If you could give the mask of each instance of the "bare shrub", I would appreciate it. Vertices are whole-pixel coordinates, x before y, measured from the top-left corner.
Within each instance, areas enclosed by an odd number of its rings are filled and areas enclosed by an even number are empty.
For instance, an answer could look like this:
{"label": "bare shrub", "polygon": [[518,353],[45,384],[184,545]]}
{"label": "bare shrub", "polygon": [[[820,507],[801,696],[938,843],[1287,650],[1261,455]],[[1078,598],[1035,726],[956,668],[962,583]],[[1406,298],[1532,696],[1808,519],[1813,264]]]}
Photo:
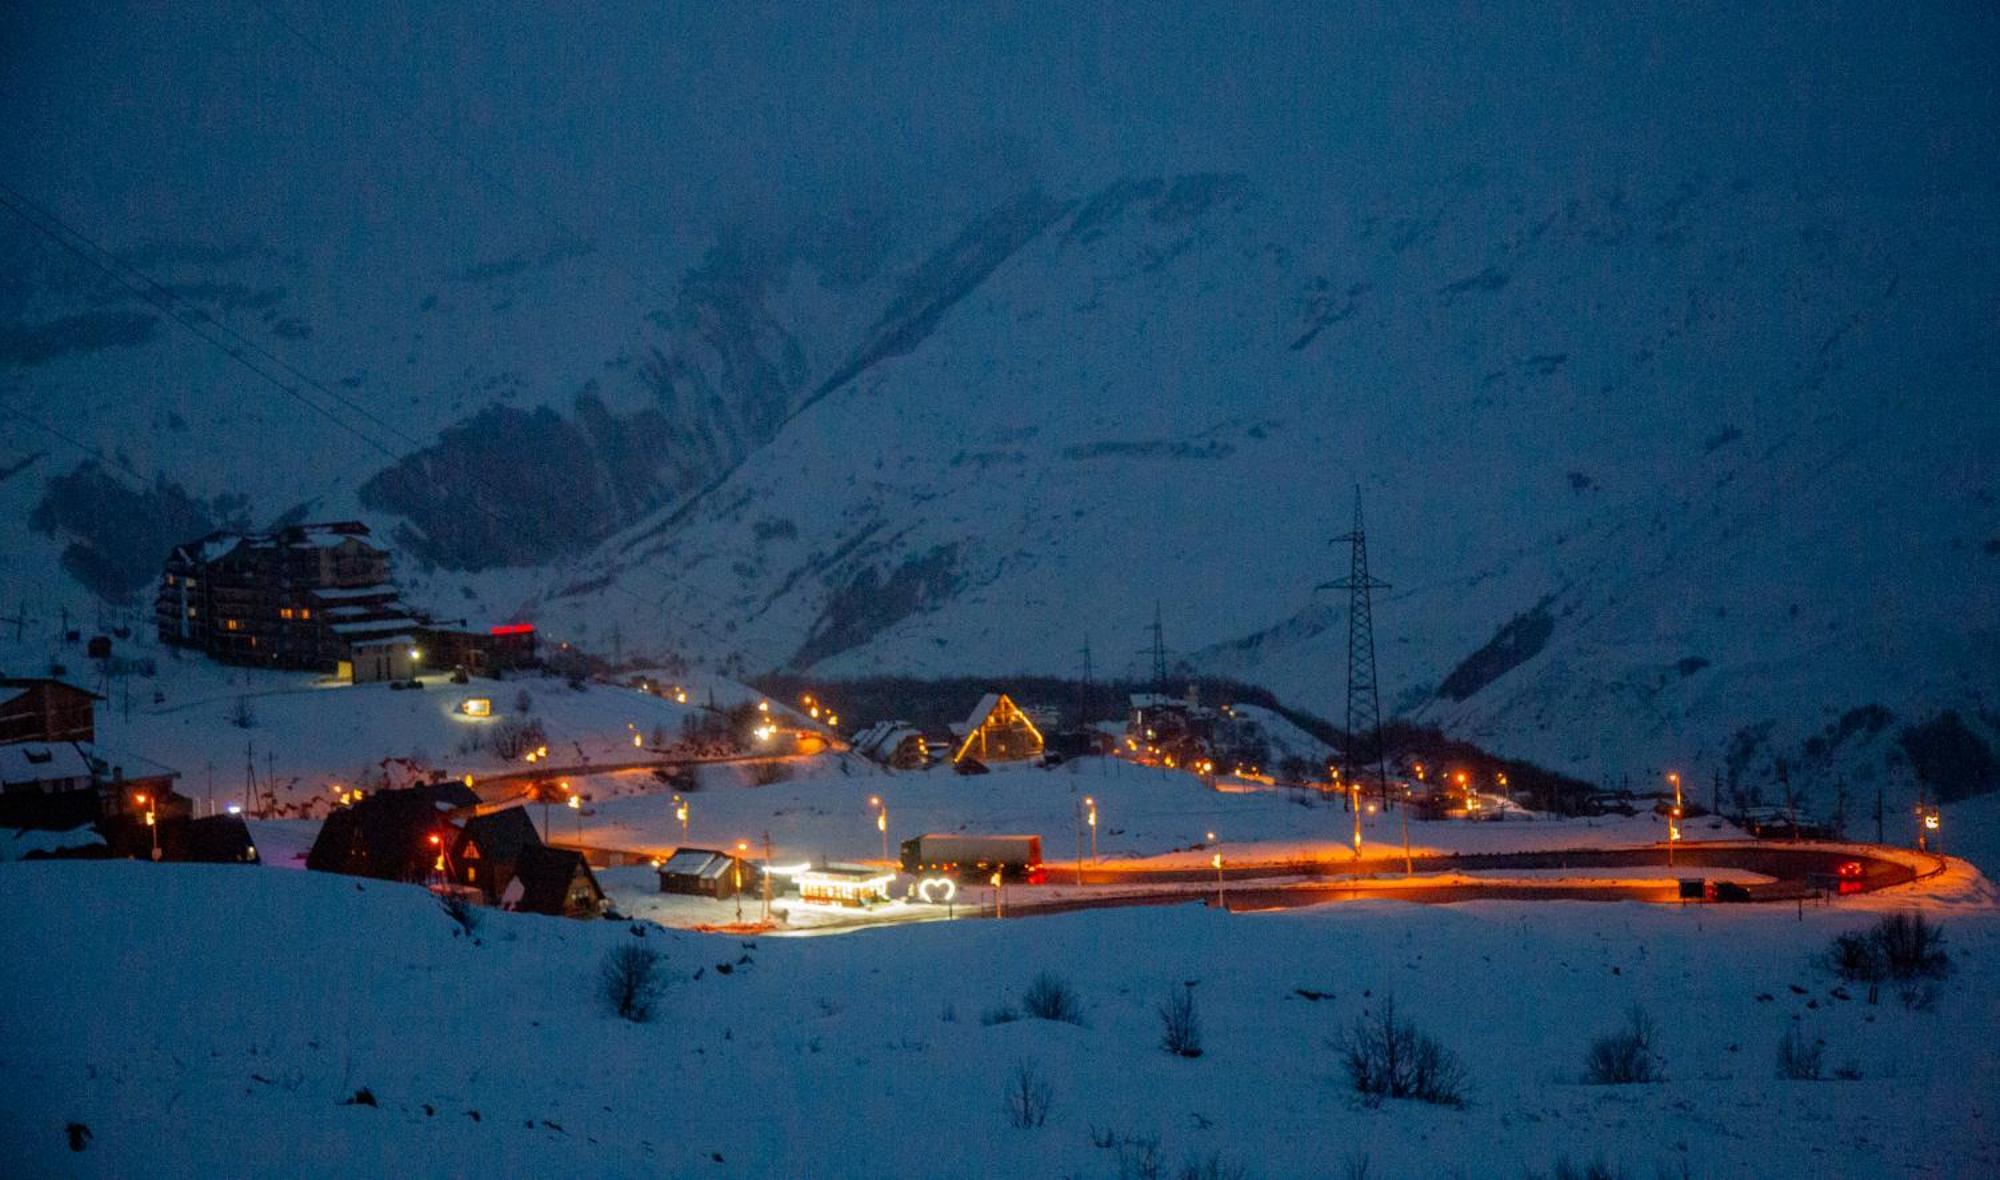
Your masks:
{"label": "bare shrub", "polygon": [[1548,1173],[1525,1172],[1526,1180],[1622,1180],[1624,1172],[1604,1160],[1601,1156],[1586,1163],[1574,1163],[1565,1154],[1557,1159]]}
{"label": "bare shrub", "polygon": [[1118,1175],[1121,1180],[1160,1180],[1166,1173],[1158,1135],[1141,1137],[1128,1135],[1118,1146]]}
{"label": "bare shrub", "polygon": [[653,1003],[663,983],[660,973],[661,954],[653,948],[632,943],[624,943],[607,952],[600,967],[600,994],[609,1007],[621,1018],[637,1023],[645,1022],[651,1018]]}
{"label": "bare shrub", "polygon": [[491,742],[494,752],[506,759],[515,759],[528,752],[546,744],[546,736],[539,721],[518,716],[502,718],[492,729]]}
{"label": "bare shrub", "polygon": [[1464,1071],[1454,1054],[1429,1037],[1420,1033],[1411,1022],[1397,1018],[1393,996],[1386,996],[1378,1014],[1360,1016],[1348,1034],[1335,1044],[1356,1092],[1373,1103],[1386,1098],[1408,1098],[1440,1105],[1463,1106]]}
{"label": "bare shrub", "polygon": [[1652,1083],[1663,1079],[1654,1050],[1655,1025],[1643,1009],[1635,1005],[1628,1010],[1626,1026],[1620,1030],[1594,1039],[1586,1057],[1585,1074],[1588,1083],[1604,1085]]}
{"label": "bare shrub", "polygon": [[1943,948],[1943,932],[1941,927],[1931,922],[1920,912],[1911,911],[1885,915],[1870,933],[1881,954],[1889,977],[1898,980],[1943,978],[1949,972],[1949,957]]}
{"label": "bare shrub", "polygon": [[1778,1043],[1776,1054],[1776,1074],[1780,1079],[1798,1081],[1816,1081],[1822,1077],[1824,1045],[1817,1041],[1808,1041],[1796,1025],[1788,1028]]}
{"label": "bare shrub", "polygon": [[1242,1180],[1246,1171],[1243,1165],[1223,1161],[1219,1155],[1212,1153],[1206,1157],[1190,1156],[1176,1174],[1177,1180]]}
{"label": "bare shrub", "polygon": [[[1915,981],[1941,979],[1950,972],[1949,954],[1943,948],[1943,929],[1919,912],[1887,914],[1868,930],[1843,932],[1832,940],[1826,955],[1828,965],[1842,980],[1868,984],[1868,1002],[1878,1003],[1880,983],[1887,978],[1913,985]],[[1905,986],[1900,993],[1906,1006],[1926,1010],[1935,1002],[1935,991],[1928,986]]]}
{"label": "bare shrub", "polygon": [[1022,996],[1022,1009],[1027,1015],[1038,1019],[1079,1025],[1083,1023],[1079,996],[1067,980],[1051,972],[1042,971],[1032,979]]}
{"label": "bare shrub", "polygon": [[790,768],[783,762],[772,760],[752,763],[748,769],[748,777],[751,784],[757,786],[769,786],[787,781],[790,777]]}
{"label": "bare shrub", "polygon": [[1370,1156],[1364,1152],[1356,1152],[1346,1156],[1343,1161],[1343,1180],[1372,1180],[1372,1164]]}
{"label": "bare shrub", "polygon": [[231,707],[227,718],[230,724],[238,728],[247,729],[256,726],[258,718],[248,696],[238,696]]}
{"label": "bare shrub", "polygon": [[1003,1095],[1003,1107],[1011,1126],[1020,1129],[1039,1128],[1045,1124],[1053,1099],[1053,1084],[1035,1062],[1025,1059],[1018,1062],[1009,1077]]}
{"label": "bare shrub", "polygon": [[462,895],[454,893],[440,896],[440,907],[448,918],[456,925],[459,931],[468,936],[476,934],[484,916],[480,908]]}
{"label": "bare shrub", "polygon": [[1202,1053],[1201,1027],[1192,985],[1185,985],[1178,991],[1170,992],[1157,1008],[1162,1027],[1161,1045],[1169,1053],[1186,1058],[1198,1058]]}
{"label": "bare shrub", "polygon": [[1845,932],[1835,937],[1827,953],[1828,966],[1844,981],[1868,984],[1868,1003],[1878,1003],[1880,982],[1886,977],[1887,967],[1874,940],[1866,932]]}

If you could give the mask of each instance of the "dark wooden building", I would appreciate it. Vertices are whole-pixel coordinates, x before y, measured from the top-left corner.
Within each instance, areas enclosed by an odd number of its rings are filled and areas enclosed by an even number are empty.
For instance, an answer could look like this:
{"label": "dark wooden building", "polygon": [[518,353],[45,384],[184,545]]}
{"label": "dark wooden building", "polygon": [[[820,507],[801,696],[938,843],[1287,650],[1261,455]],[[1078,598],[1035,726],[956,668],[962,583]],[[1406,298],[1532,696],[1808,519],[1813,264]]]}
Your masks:
{"label": "dark wooden building", "polygon": [[423,667],[441,671],[462,667],[471,675],[489,676],[539,665],[537,633],[533,624],[521,622],[477,626],[460,620],[453,624],[436,623],[426,624],[414,632],[417,643],[424,653]]}
{"label": "dark wooden building", "polygon": [[372,543],[367,525],[351,521],[296,525],[263,534],[218,532],[174,548],[167,559],[155,601],[155,624],[162,643],[196,649],[221,662],[335,671],[355,640],[410,632],[418,623],[400,604],[389,551]]}
{"label": "dark wooden building", "polygon": [[600,917],[606,909],[606,899],[583,855],[573,850],[552,848],[538,843],[522,848],[514,879],[501,893],[502,906],[518,911],[574,918]]}
{"label": "dark wooden building", "polygon": [[658,870],[660,892],[709,897],[724,901],[740,893],[761,893],[761,870],[757,864],[720,850],[696,848],[681,848],[661,864]]}
{"label": "dark wooden building", "polygon": [[498,904],[502,894],[515,878],[525,849],[542,846],[542,842],[525,807],[513,806],[496,811],[472,816],[464,820],[454,841],[449,862],[453,880],[460,885],[478,888],[488,904]]}
{"label": "dark wooden building", "polygon": [[94,706],[102,697],[76,686],[49,678],[0,678],[0,744],[24,742],[92,742],[94,738]]}
{"label": "dark wooden building", "polygon": [[328,814],[307,857],[307,869],[382,879],[415,882],[449,879],[449,852],[460,832],[453,821],[474,811],[479,801],[475,792],[459,783],[451,782],[378,792]]}

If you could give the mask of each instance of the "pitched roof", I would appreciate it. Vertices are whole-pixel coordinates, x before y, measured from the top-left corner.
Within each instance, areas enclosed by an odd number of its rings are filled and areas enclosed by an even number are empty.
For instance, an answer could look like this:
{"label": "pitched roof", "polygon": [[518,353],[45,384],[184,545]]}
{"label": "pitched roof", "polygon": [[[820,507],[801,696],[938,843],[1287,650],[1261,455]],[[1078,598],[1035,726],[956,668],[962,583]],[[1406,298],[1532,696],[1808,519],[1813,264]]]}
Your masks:
{"label": "pitched roof", "polygon": [[562,916],[566,912],[569,889],[579,870],[588,878],[593,892],[599,900],[602,892],[581,853],[568,849],[559,849],[537,844],[523,848],[516,866],[516,880],[523,888],[516,908],[524,911]]}
{"label": "pitched roof", "polygon": [[686,876],[701,879],[714,879],[729,871],[732,860],[730,854],[719,850],[695,848],[683,848],[678,850],[661,865],[658,871],[663,875]]}
{"label": "pitched roof", "polygon": [[87,758],[75,742],[44,743],[29,742],[24,743],[0,744],[0,784],[10,786],[90,777],[92,772]]}
{"label": "pitched roof", "polygon": [[525,847],[541,845],[540,838],[524,806],[516,805],[500,810],[471,817],[464,822],[454,850],[454,859],[464,859],[469,845],[476,847],[478,858],[490,861],[516,861]]}

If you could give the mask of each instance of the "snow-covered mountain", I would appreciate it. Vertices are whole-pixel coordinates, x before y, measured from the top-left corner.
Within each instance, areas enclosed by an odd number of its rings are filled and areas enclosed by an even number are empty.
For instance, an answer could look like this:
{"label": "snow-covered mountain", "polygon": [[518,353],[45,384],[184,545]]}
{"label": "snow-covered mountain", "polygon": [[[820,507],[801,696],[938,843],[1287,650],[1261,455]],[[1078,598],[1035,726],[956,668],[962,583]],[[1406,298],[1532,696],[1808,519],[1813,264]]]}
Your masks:
{"label": "snow-covered mountain", "polygon": [[825,673],[1070,671],[1087,633],[1103,670],[1134,672],[1156,602],[1179,659],[1333,715],[1344,675],[1345,601],[1314,586],[1342,574],[1355,487],[1367,509],[1386,706],[1498,748],[1594,776],[1731,763],[1755,779],[1781,755],[1824,772],[1887,773],[1905,727],[1956,714],[1942,741],[1993,739],[2000,624],[2000,234],[1992,12],[1816,11],[1811,32],[1781,11],[1367,15],[1236,9],[1158,27],[1142,13],[992,15],[608,11],[589,17],[269,4],[234,13],[22,11],[3,26],[21,61],[0,92],[18,131],[0,151],[14,217],[0,227],[0,506],[10,560],[0,611],[142,597],[158,549],[213,522],[359,513],[400,539],[422,598],[528,613],[587,647]]}

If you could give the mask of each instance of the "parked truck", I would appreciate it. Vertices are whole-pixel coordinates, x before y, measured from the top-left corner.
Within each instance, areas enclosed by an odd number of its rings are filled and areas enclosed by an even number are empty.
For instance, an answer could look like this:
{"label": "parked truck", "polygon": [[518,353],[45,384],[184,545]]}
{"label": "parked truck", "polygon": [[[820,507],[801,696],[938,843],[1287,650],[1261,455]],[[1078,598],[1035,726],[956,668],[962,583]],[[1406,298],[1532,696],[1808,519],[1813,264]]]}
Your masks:
{"label": "parked truck", "polygon": [[927,834],[901,842],[901,864],[904,871],[913,874],[939,874],[967,881],[987,881],[998,871],[1004,880],[1040,884],[1044,878],[1040,837],[1036,835],[989,835]]}

